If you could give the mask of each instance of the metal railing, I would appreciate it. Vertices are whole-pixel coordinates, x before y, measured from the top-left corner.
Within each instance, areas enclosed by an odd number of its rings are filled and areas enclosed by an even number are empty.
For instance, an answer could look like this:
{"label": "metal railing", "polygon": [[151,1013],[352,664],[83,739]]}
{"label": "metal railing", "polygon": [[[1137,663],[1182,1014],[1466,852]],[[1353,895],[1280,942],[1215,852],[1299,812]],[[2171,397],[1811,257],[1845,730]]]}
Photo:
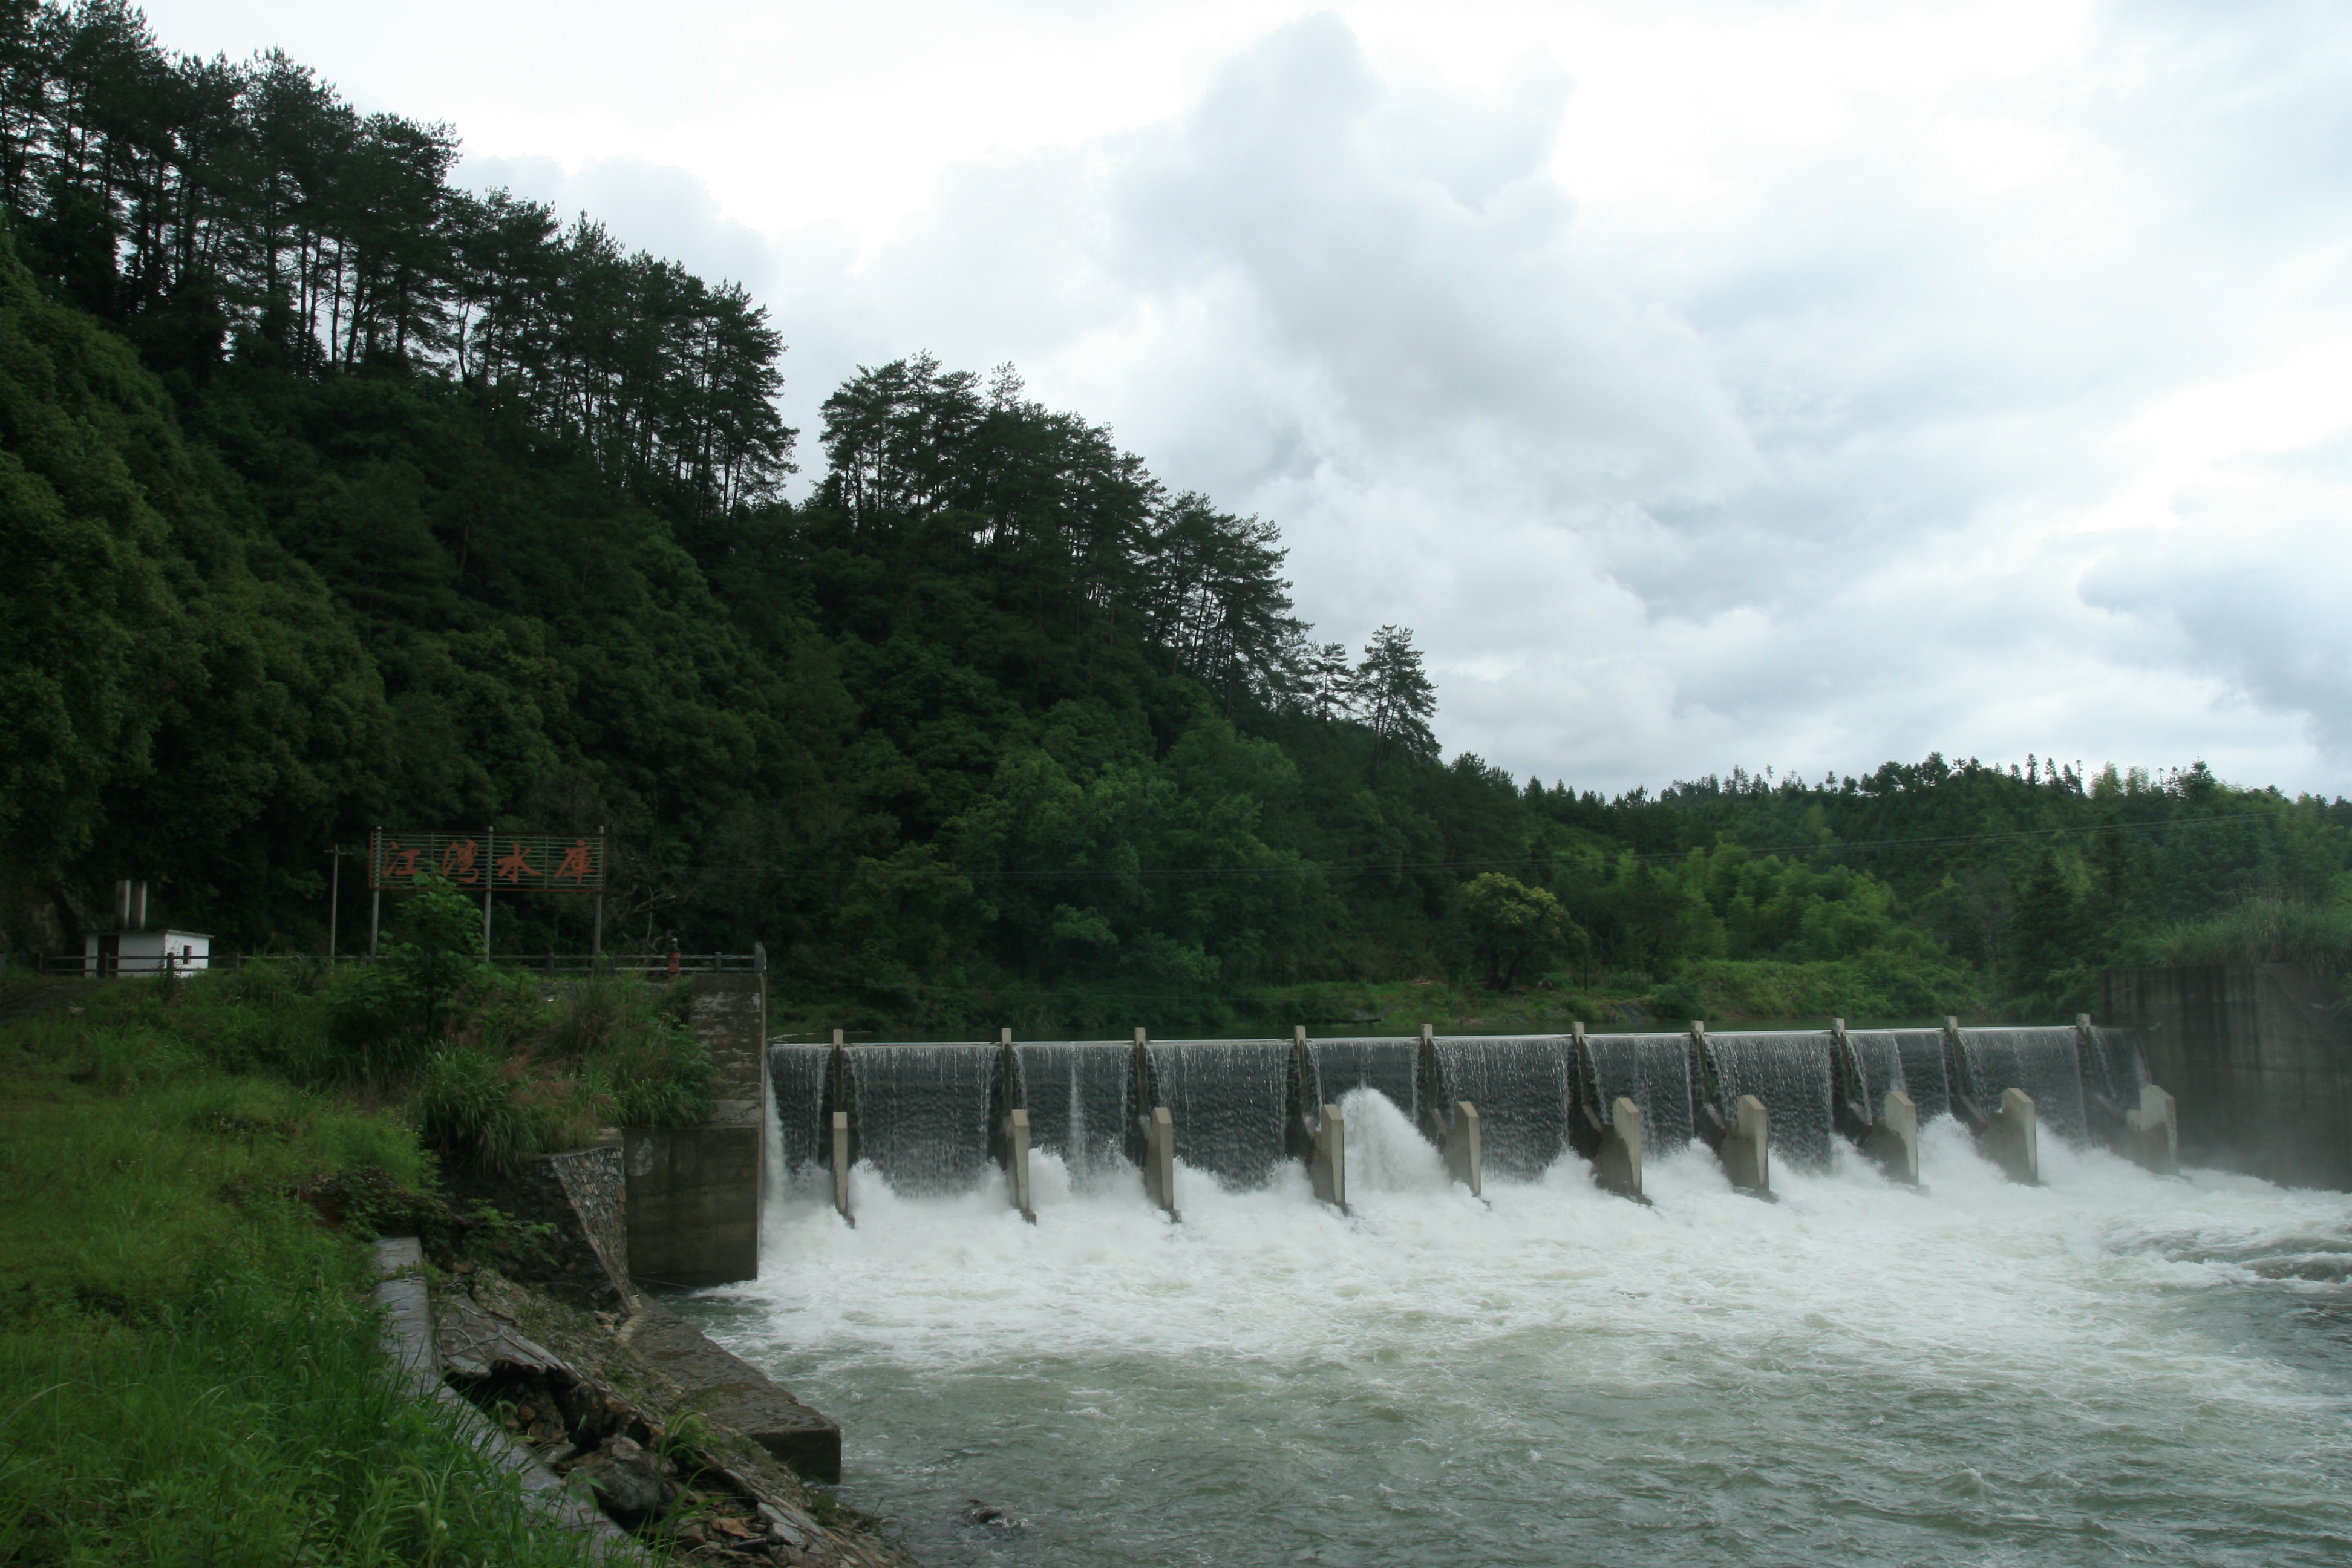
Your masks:
{"label": "metal railing", "polygon": [[498,967],[551,973],[589,973],[602,972],[657,975],[729,973],[762,973],[767,966],[764,951],[748,953],[686,952],[577,954],[493,954],[489,962]]}
{"label": "metal railing", "polygon": [[[617,973],[656,978],[698,973],[763,973],[767,967],[764,951],[745,953],[667,952],[652,953],[567,954],[562,953],[494,954],[488,962],[501,969],[556,974]],[[182,977],[211,970],[239,971],[249,963],[305,956],[290,954],[248,954],[226,951],[197,958],[72,954],[39,955],[32,964],[37,973],[95,978],[151,978],[166,970]],[[345,954],[321,963],[364,965],[376,961],[366,954]]]}
{"label": "metal railing", "polygon": [[123,955],[104,953],[96,955],[83,954],[37,955],[33,966],[36,973],[45,974],[83,975],[90,978],[151,978],[167,972],[179,976],[201,973],[211,968],[240,968],[243,960],[236,954],[217,954],[197,957],[176,955]]}

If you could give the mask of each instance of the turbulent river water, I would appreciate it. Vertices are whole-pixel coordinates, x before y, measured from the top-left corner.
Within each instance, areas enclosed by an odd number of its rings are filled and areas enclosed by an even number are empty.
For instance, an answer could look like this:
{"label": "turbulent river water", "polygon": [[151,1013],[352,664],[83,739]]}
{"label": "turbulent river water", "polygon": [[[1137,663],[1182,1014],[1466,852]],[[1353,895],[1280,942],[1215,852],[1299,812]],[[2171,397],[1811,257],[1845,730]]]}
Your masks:
{"label": "turbulent river water", "polygon": [[[716,1337],[842,1423],[849,1500],[890,1520],[929,1564],[1953,1564],[2352,1563],[2352,1200],[2206,1172],[2168,1181],[2045,1136],[2042,1188],[2008,1184],[1948,1119],[1922,1130],[1923,1193],[1892,1186],[1841,1145],[1822,1172],[1775,1162],[1776,1203],[1734,1194],[1704,1153],[1651,1154],[1648,1208],[1600,1194],[1572,1155],[1535,1182],[1486,1181],[1484,1203],[1447,1184],[1437,1155],[1383,1096],[1348,1093],[1350,1216],[1318,1206],[1296,1167],[1243,1193],[1180,1168],[1181,1226],[1169,1226],[1133,1183],[1075,1193],[1057,1160],[1036,1161],[1034,1227],[1006,1209],[1000,1184],[945,1197],[899,1198],[867,1167],[855,1173],[855,1229],[813,1184],[777,1194],[758,1283],[699,1292],[679,1303]],[[1005,1521],[966,1522],[972,1499],[1005,1510]]]}

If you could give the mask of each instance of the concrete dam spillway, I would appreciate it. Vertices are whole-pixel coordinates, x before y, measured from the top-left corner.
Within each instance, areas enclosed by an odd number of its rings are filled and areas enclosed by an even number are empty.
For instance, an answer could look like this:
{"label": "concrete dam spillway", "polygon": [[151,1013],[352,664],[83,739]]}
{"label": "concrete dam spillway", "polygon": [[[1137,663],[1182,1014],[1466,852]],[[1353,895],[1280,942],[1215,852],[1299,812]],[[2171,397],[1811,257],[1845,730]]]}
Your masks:
{"label": "concrete dam spillway", "polygon": [[1487,1175],[1535,1182],[1571,1153],[1588,1160],[1601,1186],[1639,1199],[1643,1151],[1706,1143],[1740,1189],[1769,1194],[1772,1160],[1826,1170],[1843,1136],[1903,1182],[1916,1184],[1919,1121],[1957,1115],[2017,1180],[2032,1183],[2043,1131],[2074,1145],[2111,1147],[2164,1174],[2175,1165],[2168,1105],[2144,1100],[2149,1084],[2135,1042],[2084,1020],[2071,1027],[1847,1031],[1841,1022],[1822,1032],[1590,1034],[1400,1038],[1153,1040],[966,1043],[779,1044],[770,1047],[778,1159],[786,1171],[829,1160],[843,1217],[849,1217],[850,1169],[866,1164],[898,1196],[936,1196],[976,1187],[1000,1170],[1026,1218],[1029,1158],[1052,1156],[1087,1185],[1138,1174],[1163,1210],[1177,1213],[1155,1164],[1177,1165],[1231,1188],[1263,1187],[1286,1163],[1303,1163],[1318,1198],[1345,1209],[1345,1100],[1376,1093],[1441,1154],[1449,1172],[1476,1194]]}
{"label": "concrete dam spillway", "polygon": [[2346,1562],[2352,1416],[2352,1200],[2202,1171],[2169,1175],[2136,1039],[2082,1021],[2074,1027],[1299,1039],[773,1046],[770,1205],[761,1278],[678,1303],[718,1340],[845,1415],[850,1499],[891,1514],[924,1562],[988,1563],[2305,1562]]}

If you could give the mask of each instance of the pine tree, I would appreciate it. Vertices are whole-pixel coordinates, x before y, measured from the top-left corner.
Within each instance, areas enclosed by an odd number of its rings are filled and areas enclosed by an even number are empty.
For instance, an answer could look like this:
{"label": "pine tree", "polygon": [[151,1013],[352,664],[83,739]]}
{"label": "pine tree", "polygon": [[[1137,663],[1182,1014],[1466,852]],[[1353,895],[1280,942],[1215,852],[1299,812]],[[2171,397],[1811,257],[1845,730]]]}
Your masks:
{"label": "pine tree", "polygon": [[1357,711],[1374,732],[1373,772],[1393,753],[1433,759],[1439,749],[1429,721],[1437,710],[1433,685],[1423,670],[1422,654],[1412,646],[1412,630],[1391,625],[1377,629],[1351,681],[1351,696]]}

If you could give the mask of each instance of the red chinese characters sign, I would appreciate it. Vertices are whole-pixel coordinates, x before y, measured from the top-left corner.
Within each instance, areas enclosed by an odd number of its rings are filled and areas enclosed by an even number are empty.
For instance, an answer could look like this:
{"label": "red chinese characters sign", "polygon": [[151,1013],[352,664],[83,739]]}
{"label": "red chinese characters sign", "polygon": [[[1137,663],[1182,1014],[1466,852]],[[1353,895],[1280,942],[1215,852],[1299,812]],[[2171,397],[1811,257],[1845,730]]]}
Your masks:
{"label": "red chinese characters sign", "polygon": [[532,835],[485,831],[475,833],[431,832],[401,833],[379,829],[372,835],[368,885],[374,889],[411,888],[425,877],[438,876],[462,889],[503,891],[604,891],[606,886],[607,847],[605,837]]}

